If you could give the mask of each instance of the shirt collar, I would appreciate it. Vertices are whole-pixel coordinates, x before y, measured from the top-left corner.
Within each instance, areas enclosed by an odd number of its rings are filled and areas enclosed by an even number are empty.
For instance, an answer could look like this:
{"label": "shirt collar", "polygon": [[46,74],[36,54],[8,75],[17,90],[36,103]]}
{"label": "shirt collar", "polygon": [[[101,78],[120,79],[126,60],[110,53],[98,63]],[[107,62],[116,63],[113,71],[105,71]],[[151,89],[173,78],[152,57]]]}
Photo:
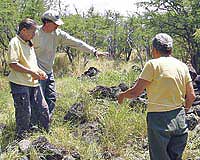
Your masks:
{"label": "shirt collar", "polygon": [[27,41],[25,41],[18,35],[15,36],[24,44],[28,45],[29,47],[29,42]]}
{"label": "shirt collar", "polygon": [[16,36],[19,40],[25,44],[27,44],[27,42],[22,39],[19,35],[16,35]]}

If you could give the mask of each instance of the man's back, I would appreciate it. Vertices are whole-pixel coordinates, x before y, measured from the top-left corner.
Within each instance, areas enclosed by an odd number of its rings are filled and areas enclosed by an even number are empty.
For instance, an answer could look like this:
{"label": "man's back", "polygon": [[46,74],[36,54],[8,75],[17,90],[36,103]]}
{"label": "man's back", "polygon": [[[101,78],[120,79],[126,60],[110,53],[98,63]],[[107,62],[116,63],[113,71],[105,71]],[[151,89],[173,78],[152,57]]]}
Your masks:
{"label": "man's back", "polygon": [[156,112],[169,111],[178,108],[182,105],[184,104],[185,100],[186,88],[186,84],[191,80],[188,69],[186,65],[180,61],[172,57],[162,57],[155,59],[151,60],[146,64],[144,69],[140,77],[141,78],[151,82],[151,83],[147,88],[148,100],[149,102],[148,107],[148,111],[151,112]]}

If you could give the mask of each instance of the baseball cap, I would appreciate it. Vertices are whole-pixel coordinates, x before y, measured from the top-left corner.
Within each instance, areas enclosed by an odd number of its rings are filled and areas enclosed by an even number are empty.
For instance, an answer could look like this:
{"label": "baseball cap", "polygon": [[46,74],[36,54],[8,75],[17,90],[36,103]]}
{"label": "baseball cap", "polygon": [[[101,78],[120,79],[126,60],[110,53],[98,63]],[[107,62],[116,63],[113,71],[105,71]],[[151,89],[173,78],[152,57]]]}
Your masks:
{"label": "baseball cap", "polygon": [[157,48],[159,50],[163,50],[167,51],[172,49],[173,45],[173,39],[168,34],[164,33],[160,33],[156,35],[153,39],[153,47]]}
{"label": "baseball cap", "polygon": [[64,23],[61,19],[58,12],[54,10],[47,10],[47,11],[43,13],[42,18],[44,18],[48,19],[52,21],[56,24],[59,25],[63,25]]}

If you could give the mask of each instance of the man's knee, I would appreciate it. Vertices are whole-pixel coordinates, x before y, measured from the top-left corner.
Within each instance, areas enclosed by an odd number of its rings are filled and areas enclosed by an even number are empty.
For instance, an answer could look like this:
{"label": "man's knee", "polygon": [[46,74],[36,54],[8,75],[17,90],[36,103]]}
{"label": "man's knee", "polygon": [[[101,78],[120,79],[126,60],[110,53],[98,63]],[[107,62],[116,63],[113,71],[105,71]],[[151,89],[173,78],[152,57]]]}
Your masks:
{"label": "man's knee", "polygon": [[170,142],[167,148],[168,153],[171,159],[182,160],[182,155],[186,146],[187,143],[188,133],[185,133],[185,134],[178,136],[176,136],[172,137]]}
{"label": "man's knee", "polygon": [[25,131],[29,129],[30,126],[31,112],[30,104],[28,99],[28,95],[25,93],[19,93],[17,94],[13,94],[13,95],[15,110],[16,126],[17,134],[21,134]]}

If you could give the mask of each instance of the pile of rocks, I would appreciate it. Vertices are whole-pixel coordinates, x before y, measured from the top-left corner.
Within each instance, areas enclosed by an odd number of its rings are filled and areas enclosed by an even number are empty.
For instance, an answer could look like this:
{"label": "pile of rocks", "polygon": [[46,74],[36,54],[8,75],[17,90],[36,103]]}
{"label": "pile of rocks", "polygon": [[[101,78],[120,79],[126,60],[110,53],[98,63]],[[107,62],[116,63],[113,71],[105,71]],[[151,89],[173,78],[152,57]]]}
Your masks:
{"label": "pile of rocks", "polygon": [[[147,94],[145,90],[141,95],[134,99],[131,99],[129,106],[135,111],[137,112],[138,111],[142,110],[142,112],[145,112],[147,108]],[[139,108],[138,106],[139,104]]]}
{"label": "pile of rocks", "polygon": [[[80,130],[79,129],[79,134],[75,134],[78,136],[81,135],[83,140],[88,143],[90,144],[95,143],[100,143],[101,139],[101,137],[103,134],[103,127],[102,123],[101,123],[97,120],[93,120],[95,121],[89,121],[83,124],[80,124],[79,128]],[[78,133],[77,131],[76,133]]]}
{"label": "pile of rocks", "polygon": [[[77,130],[75,129],[76,130],[72,133],[75,137],[79,137],[81,136],[84,141],[90,144],[95,143],[100,143],[101,139],[101,138],[103,135],[103,131],[104,127],[102,123],[97,119],[93,121],[91,121],[87,120],[84,115],[86,115],[84,108],[84,105],[81,103],[76,103],[72,105],[67,112],[67,113],[64,118],[65,123],[66,122],[69,122],[75,126],[76,128],[77,126]],[[120,160],[124,160],[111,152],[107,150],[106,150],[101,153],[97,153],[96,158],[99,159],[107,159]],[[81,109],[76,109],[79,108]],[[67,158],[66,160],[68,160]]]}
{"label": "pile of rocks", "polygon": [[113,86],[109,87],[105,86],[97,86],[92,90],[89,91],[91,95],[93,95],[94,98],[98,99],[102,99],[117,100],[117,97],[120,92],[126,91],[129,87],[124,83],[121,83],[117,86]]}
{"label": "pile of rocks", "polygon": [[194,68],[190,65],[188,65],[190,75],[192,79],[193,87],[195,92],[196,98],[192,105],[192,106],[188,112],[187,111],[186,118],[188,126],[188,129],[191,130],[192,130],[199,124],[200,120],[200,75],[197,75],[197,74]]}
{"label": "pile of rocks", "polygon": [[64,115],[64,120],[65,122],[69,122],[72,125],[79,128],[72,134],[76,137],[82,136],[82,139],[89,143],[98,142],[96,143],[100,142],[100,137],[103,133],[103,126],[101,122],[97,119],[93,121],[89,121],[87,118],[85,111],[85,108],[83,103],[75,103],[69,108],[65,116]]}
{"label": "pile of rocks", "polygon": [[142,70],[139,66],[135,65],[134,65],[130,68],[133,68],[131,69],[135,71],[133,72],[141,73],[142,71]]}
{"label": "pile of rocks", "polygon": [[19,149],[20,151],[26,155],[27,156],[22,157],[21,160],[28,160],[30,159],[30,155],[29,153],[32,148],[33,148],[37,151],[37,155],[39,159],[50,160],[65,160],[63,159],[70,160],[80,160],[80,154],[76,151],[68,151],[63,148],[59,147],[56,146],[48,141],[46,137],[42,136],[39,137],[31,142],[32,141],[26,140],[22,140],[18,143]]}
{"label": "pile of rocks", "polygon": [[87,69],[80,77],[77,78],[81,79],[86,77],[87,78],[93,78],[97,76],[100,72],[101,71],[94,67],[89,67],[88,71]]}
{"label": "pile of rocks", "polygon": [[64,121],[68,121],[72,124],[75,125],[85,123],[87,120],[85,111],[85,107],[83,103],[76,103],[72,105],[68,110],[65,116],[64,117]]}

